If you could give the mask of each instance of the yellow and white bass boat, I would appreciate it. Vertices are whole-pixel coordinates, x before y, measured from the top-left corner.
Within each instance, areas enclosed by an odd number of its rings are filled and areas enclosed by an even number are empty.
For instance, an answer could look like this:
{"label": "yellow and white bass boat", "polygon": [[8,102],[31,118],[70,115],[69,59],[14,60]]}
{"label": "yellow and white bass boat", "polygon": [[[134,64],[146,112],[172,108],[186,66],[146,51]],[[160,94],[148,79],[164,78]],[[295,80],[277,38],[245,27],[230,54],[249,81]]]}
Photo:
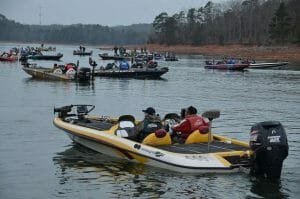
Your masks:
{"label": "yellow and white bass boat", "polygon": [[[154,132],[141,141],[137,141],[136,137],[135,126],[137,122],[133,116],[129,115],[124,115],[117,118],[111,118],[102,116],[98,117],[87,115],[95,107],[91,105],[72,105],[53,109],[59,115],[54,118],[54,125],[66,132],[73,141],[91,149],[106,155],[114,157],[123,158],[140,163],[175,171],[183,173],[228,173],[242,171],[246,170],[255,175],[261,175],[271,178],[279,178],[281,174],[281,170],[283,161],[288,155],[288,146],[285,131],[280,123],[272,121],[259,123],[252,127],[250,135],[250,144],[246,142],[241,141],[214,134],[209,133],[202,133],[198,130],[194,131],[183,143],[173,143],[170,134],[162,131]],[[211,124],[212,120],[221,114],[217,111],[209,111],[202,114],[209,119]],[[72,107],[77,107],[77,113],[72,113]],[[170,118],[165,117],[165,123]]]}

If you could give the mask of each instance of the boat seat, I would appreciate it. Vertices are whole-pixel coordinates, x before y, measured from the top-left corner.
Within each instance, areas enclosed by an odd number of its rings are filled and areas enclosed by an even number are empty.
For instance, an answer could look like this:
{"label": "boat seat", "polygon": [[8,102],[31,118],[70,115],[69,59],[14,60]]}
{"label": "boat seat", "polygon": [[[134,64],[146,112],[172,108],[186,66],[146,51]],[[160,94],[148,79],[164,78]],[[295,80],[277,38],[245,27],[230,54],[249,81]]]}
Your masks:
{"label": "boat seat", "polygon": [[[195,130],[194,132],[189,135],[185,141],[185,144],[201,143],[207,143],[208,141],[208,133],[203,134],[203,132],[202,134],[199,130]],[[211,136],[211,141],[213,141],[213,136]]]}
{"label": "boat seat", "polygon": [[[154,146],[167,145],[171,145],[172,143],[171,137],[169,133],[162,129],[160,129],[155,132],[150,134],[147,137],[146,136],[142,142],[142,144],[144,144]],[[165,133],[161,132],[164,131],[165,131]]]}
{"label": "boat seat", "polygon": [[135,129],[135,118],[131,115],[123,115],[118,118],[118,127],[115,131],[115,135],[117,135],[117,136],[131,139],[135,140],[137,135]]}

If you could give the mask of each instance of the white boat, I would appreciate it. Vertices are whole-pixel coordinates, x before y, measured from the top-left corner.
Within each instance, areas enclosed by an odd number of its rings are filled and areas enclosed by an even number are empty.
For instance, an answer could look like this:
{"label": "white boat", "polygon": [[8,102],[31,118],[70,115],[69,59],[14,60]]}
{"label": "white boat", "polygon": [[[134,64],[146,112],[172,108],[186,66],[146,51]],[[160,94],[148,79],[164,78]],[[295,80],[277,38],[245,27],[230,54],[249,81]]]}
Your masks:
{"label": "white boat", "polygon": [[[252,128],[250,143],[237,140],[214,134],[210,131],[206,133],[196,130],[186,139],[184,143],[174,143],[171,138],[170,134],[165,131],[161,130],[152,133],[141,141],[136,140],[135,126],[137,122],[133,116],[129,115],[124,115],[117,118],[90,116],[88,114],[95,106],[89,105],[71,105],[53,109],[59,115],[54,118],[54,125],[66,132],[73,141],[91,149],[106,155],[119,158],[124,158],[131,161],[183,173],[227,173],[238,172],[247,170],[256,175],[262,175],[272,178],[279,178],[281,173],[282,164],[288,153],[288,148],[286,135],[282,125],[278,122],[264,122],[258,124]],[[211,111],[202,114],[210,119],[210,123],[221,114],[217,111]],[[77,107],[77,114],[72,114],[72,107]],[[165,124],[170,118],[165,117]],[[93,107],[88,110],[89,106]]]}
{"label": "white boat", "polygon": [[273,68],[287,65],[289,63],[287,62],[274,62],[270,63],[251,63],[249,66],[249,68],[254,69],[260,69]]}

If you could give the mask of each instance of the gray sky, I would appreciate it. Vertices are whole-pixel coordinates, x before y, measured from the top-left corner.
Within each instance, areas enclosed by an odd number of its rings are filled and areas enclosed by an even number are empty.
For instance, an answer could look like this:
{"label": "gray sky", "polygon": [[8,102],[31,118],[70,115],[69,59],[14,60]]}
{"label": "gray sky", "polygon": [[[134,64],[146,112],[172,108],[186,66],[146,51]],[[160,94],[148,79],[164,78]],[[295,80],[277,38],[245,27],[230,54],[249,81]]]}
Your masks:
{"label": "gray sky", "polygon": [[[119,25],[128,25],[136,23],[152,23],[155,17],[162,12],[165,11],[170,15],[182,10],[187,10],[192,7],[198,8],[206,4],[209,0],[0,0],[0,13],[6,16],[8,19],[12,19],[18,22],[28,24],[39,24],[40,20],[39,14],[41,13],[41,22],[43,25],[54,24],[74,24],[78,23],[89,24],[96,24],[112,26]],[[213,2],[219,2],[223,0],[213,0]]]}

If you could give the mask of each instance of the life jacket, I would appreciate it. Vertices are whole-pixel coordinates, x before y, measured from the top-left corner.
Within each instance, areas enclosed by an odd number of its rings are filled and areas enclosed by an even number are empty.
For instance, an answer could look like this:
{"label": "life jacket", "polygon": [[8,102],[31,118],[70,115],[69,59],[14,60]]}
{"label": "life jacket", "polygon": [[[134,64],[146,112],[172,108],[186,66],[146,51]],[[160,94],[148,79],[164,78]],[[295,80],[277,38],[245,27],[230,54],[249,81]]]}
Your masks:
{"label": "life jacket", "polygon": [[191,128],[190,131],[191,132],[192,132],[199,129],[200,127],[204,125],[205,127],[207,124],[202,117],[196,115],[192,115],[185,118],[189,123]]}
{"label": "life jacket", "polygon": [[150,119],[146,118],[148,119],[144,119],[143,124],[143,128],[139,134],[139,139],[142,140],[150,134],[156,131],[157,130],[162,128],[162,125],[160,121],[155,119],[154,120]]}
{"label": "life jacket", "polygon": [[154,132],[158,129],[162,128],[162,124],[161,123],[157,121],[152,121],[146,120],[145,119],[144,124],[142,131],[145,134],[149,134]]}
{"label": "life jacket", "polygon": [[71,69],[74,69],[75,71],[75,66],[72,64],[70,63],[65,66],[65,70],[67,71]]}

